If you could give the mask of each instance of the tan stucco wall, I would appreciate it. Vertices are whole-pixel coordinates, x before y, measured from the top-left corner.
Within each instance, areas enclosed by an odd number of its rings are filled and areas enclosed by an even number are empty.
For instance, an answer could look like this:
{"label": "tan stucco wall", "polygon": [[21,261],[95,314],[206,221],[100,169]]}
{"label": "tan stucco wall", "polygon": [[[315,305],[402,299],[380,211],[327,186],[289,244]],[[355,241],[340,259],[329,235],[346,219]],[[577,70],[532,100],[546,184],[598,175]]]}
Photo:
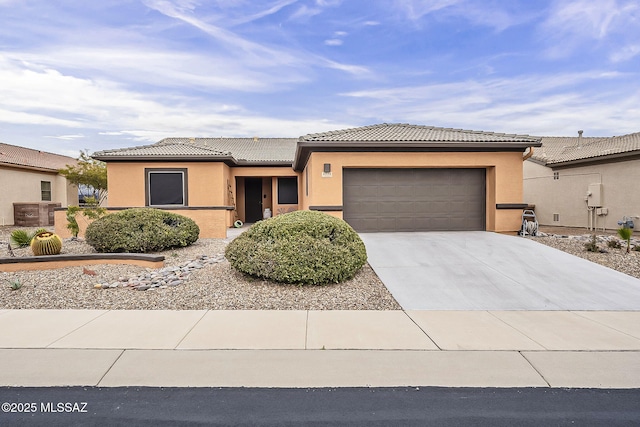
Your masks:
{"label": "tan stucco wall", "polygon": [[[534,205],[539,224],[574,227],[587,227],[589,218],[585,198],[589,184],[602,183],[603,191],[602,206],[608,209],[608,216],[597,216],[597,228],[614,229],[618,227],[617,222],[624,216],[640,216],[640,159],[567,168],[553,169],[527,160],[524,165],[524,201]],[[553,171],[559,172],[559,179],[553,180]],[[559,214],[559,221],[553,221],[553,213]],[[640,223],[636,218],[636,223]]]}
{"label": "tan stucco wall", "polygon": [[[245,202],[244,179],[249,177],[254,178],[262,178],[262,184],[263,198],[263,209],[270,208],[274,216],[282,212],[299,209],[299,205],[279,205],[277,201],[277,177],[288,177],[301,176],[290,167],[237,167],[235,168],[230,168],[230,174],[237,184],[233,186],[236,190],[234,195],[239,219],[245,222]],[[299,202],[300,200],[300,180],[299,182]]]}
{"label": "tan stucco wall", "polygon": [[41,181],[47,181],[51,182],[52,192],[52,203],[60,203],[64,207],[78,204],[77,188],[67,182],[66,178],[58,174],[32,170],[0,166],[0,225],[14,225],[14,218],[13,203],[20,202],[42,202],[41,195]]}
{"label": "tan stucco wall", "polygon": [[182,168],[187,169],[188,206],[222,206],[227,204],[227,197],[226,184],[229,177],[229,167],[222,163],[188,162],[158,162],[154,163],[133,162],[129,163],[108,163],[107,168],[109,191],[109,206],[116,207],[138,207],[145,206],[145,168],[158,169],[169,169]]}
{"label": "tan stucco wall", "polygon": [[[302,176],[302,208],[307,209],[311,206],[343,206],[342,169],[351,167],[368,168],[486,168],[486,227],[487,231],[506,232],[516,232],[520,227],[522,210],[496,210],[495,203],[522,203],[522,152],[426,153],[334,153],[314,152]],[[328,179],[322,176],[324,163],[331,163],[332,176]],[[307,197],[305,187],[308,173],[309,193]],[[341,212],[333,212],[335,216],[341,217]]]}
{"label": "tan stucco wall", "polygon": [[[199,238],[226,238],[226,230],[231,222],[231,211],[223,210],[211,210],[205,209],[201,210],[187,209],[172,209],[168,211],[174,213],[188,217],[194,220],[198,225],[200,229]],[[67,228],[66,210],[55,210],[55,233],[64,238],[69,238],[73,236]],[[78,213],[76,217],[80,230],[79,237],[84,237],[87,226],[93,221],[86,218],[82,213]],[[108,211],[108,214],[119,211]]]}

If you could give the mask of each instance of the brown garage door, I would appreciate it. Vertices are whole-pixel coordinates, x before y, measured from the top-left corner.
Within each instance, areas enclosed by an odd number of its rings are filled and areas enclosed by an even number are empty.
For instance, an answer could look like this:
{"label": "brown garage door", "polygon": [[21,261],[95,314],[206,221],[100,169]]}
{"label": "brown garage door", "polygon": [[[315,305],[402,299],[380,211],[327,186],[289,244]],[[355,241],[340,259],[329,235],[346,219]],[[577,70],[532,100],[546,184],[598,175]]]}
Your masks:
{"label": "brown garage door", "polygon": [[343,218],[357,231],[364,232],[387,231],[442,231],[485,230],[485,169],[343,169]]}

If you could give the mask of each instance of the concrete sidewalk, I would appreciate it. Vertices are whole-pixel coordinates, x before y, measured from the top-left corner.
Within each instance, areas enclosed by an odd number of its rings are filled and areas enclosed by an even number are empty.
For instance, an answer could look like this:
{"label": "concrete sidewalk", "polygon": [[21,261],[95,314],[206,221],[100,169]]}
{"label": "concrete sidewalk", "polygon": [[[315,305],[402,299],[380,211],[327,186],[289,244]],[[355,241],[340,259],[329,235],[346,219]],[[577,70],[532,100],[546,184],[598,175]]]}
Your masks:
{"label": "concrete sidewalk", "polygon": [[315,387],[401,386],[640,388],[640,311],[239,311],[0,310],[0,386],[104,386]]}

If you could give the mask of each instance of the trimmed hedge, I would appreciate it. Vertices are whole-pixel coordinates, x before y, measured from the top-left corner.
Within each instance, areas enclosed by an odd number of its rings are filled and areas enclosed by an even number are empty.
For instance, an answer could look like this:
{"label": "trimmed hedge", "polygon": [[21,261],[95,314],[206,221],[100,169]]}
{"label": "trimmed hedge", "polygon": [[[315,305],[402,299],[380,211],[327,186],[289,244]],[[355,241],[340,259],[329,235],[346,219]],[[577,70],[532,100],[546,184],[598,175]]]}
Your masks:
{"label": "trimmed hedge", "polygon": [[367,258],[365,246],[359,236],[345,221],[320,212],[308,211],[296,211],[258,222],[231,242],[226,249],[225,255],[235,269],[252,276],[284,283],[315,284],[338,283],[351,279],[364,264]]}
{"label": "trimmed hedge", "polygon": [[170,248],[188,246],[196,241],[199,236],[199,227],[193,220],[184,216],[152,208],[134,208],[107,215],[92,222],[88,227],[85,234],[86,242],[100,252],[112,253],[121,252],[143,253],[159,251]]}

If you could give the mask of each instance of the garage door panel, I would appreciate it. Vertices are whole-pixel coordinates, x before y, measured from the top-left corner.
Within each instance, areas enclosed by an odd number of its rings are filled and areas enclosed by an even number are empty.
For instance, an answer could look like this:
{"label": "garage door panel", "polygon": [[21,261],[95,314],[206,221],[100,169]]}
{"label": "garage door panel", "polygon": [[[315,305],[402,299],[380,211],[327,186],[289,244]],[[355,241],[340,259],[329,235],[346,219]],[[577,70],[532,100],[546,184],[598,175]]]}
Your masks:
{"label": "garage door panel", "polygon": [[358,231],[435,231],[458,230],[485,230],[485,169],[344,169],[343,174],[344,184],[343,217]]}

